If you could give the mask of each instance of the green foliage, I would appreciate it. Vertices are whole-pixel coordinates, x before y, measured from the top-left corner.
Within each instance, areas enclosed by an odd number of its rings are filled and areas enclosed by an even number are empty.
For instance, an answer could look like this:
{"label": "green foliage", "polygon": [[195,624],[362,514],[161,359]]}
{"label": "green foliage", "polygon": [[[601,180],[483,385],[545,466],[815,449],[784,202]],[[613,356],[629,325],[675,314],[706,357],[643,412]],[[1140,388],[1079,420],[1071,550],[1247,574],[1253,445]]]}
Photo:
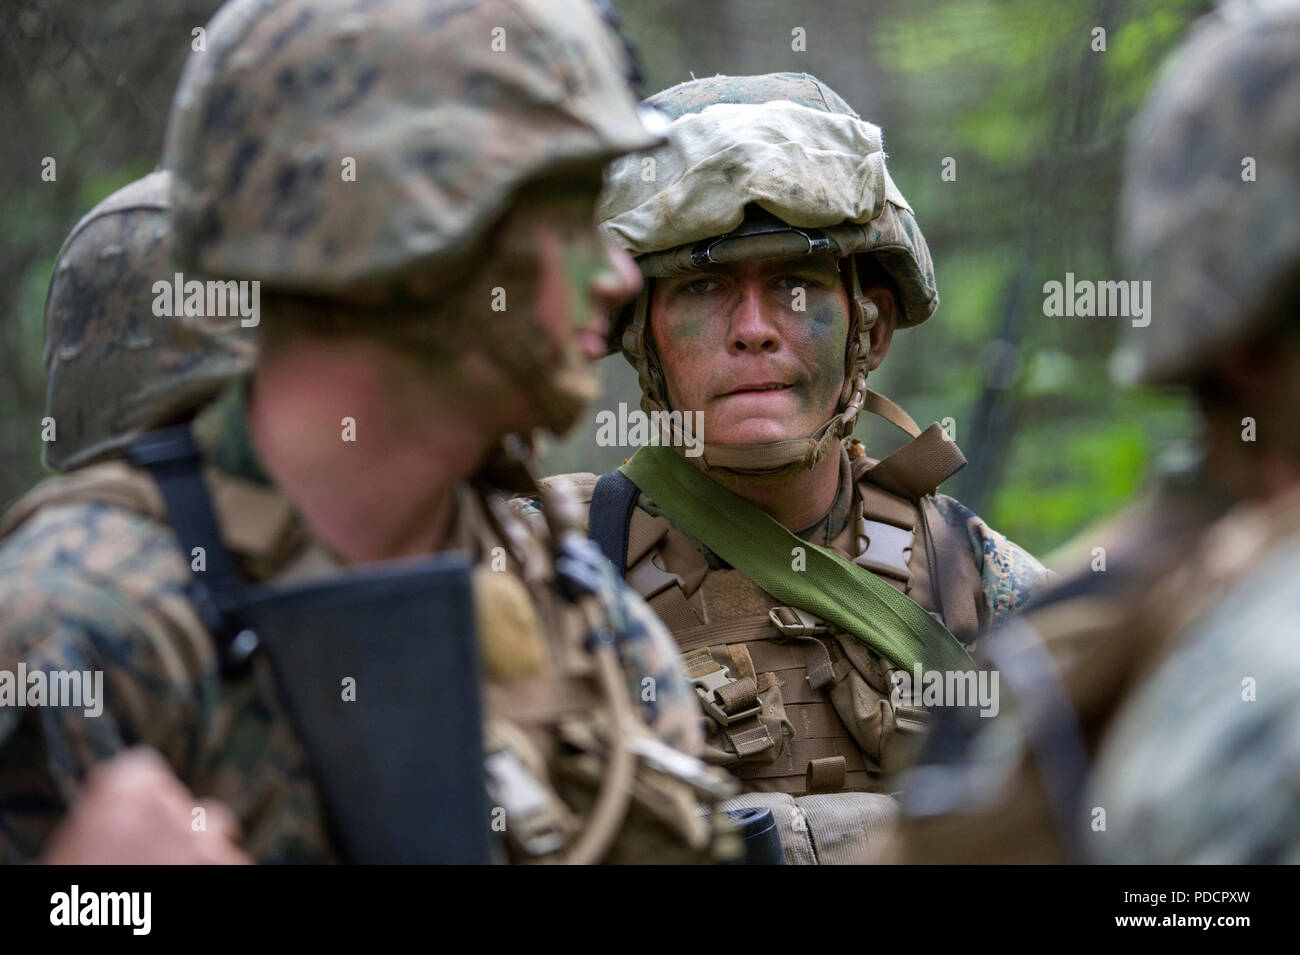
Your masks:
{"label": "green foliage", "polygon": [[1119,510],[1135,493],[1154,455],[1165,445],[1190,429],[1184,403],[1176,399],[1147,396],[1136,400],[1116,402],[1125,413],[1109,419],[1087,414],[1068,418],[1045,417],[1022,427],[987,515],[993,525],[1035,552],[1047,553],[1086,526]]}

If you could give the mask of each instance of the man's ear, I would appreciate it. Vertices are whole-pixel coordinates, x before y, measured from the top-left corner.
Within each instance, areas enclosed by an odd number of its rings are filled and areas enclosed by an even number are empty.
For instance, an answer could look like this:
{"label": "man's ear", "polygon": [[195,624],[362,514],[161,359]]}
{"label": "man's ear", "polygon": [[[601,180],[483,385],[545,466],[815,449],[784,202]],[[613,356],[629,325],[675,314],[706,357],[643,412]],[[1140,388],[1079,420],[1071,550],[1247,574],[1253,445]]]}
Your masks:
{"label": "man's ear", "polygon": [[868,361],[868,371],[875,371],[883,361],[889,350],[897,323],[897,303],[891,290],[883,285],[872,285],[863,289],[862,295],[875,304],[878,311],[877,320],[869,331],[870,350]]}

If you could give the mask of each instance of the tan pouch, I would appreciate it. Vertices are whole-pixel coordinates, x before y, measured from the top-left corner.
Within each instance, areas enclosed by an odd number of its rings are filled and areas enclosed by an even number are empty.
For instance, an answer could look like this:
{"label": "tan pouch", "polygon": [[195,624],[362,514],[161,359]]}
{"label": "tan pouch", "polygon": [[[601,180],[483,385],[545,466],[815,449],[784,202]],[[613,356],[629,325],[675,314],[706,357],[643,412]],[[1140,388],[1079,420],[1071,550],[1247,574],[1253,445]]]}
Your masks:
{"label": "tan pouch", "polygon": [[834,661],[835,676],[831,686],[831,699],[837,713],[864,752],[886,773],[897,772],[911,763],[919,750],[928,722],[928,715],[923,707],[893,702],[893,668],[862,646],[850,635],[836,635],[836,642],[843,655]]}

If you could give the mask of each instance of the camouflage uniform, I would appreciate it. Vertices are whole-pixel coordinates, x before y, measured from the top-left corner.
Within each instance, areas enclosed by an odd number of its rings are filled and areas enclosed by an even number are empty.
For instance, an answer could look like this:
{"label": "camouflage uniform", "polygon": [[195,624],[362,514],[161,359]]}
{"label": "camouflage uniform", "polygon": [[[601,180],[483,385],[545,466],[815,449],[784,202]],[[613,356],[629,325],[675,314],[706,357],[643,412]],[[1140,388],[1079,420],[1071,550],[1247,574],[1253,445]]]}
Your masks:
{"label": "camouflage uniform", "polygon": [[1186,624],[1174,648],[1121,704],[1097,755],[1084,807],[1105,809],[1107,826],[1087,839],[1088,858],[1108,863],[1300,864],[1300,798],[1293,780],[1300,764],[1300,656],[1293,643],[1300,614],[1300,492],[1272,505],[1240,509],[1207,530],[1203,545],[1173,582],[1164,604],[1179,607]]}
{"label": "camouflage uniform", "polygon": [[[623,51],[586,0],[544,5],[528,0],[472,5],[449,2],[380,9],[356,0],[241,1],[224,6],[208,29],[208,51],[193,57],[182,80],[167,140],[177,267],[263,281],[270,289],[337,293],[337,297],[399,296],[409,303],[429,276],[453,279],[469,260],[465,253],[509,207],[516,189],[551,169],[604,158],[654,141],[637,120],[622,74]],[[256,654],[246,675],[224,675],[188,588],[192,574],[152,477],[114,459],[41,484],[10,511],[0,531],[0,669],[100,670],[108,703],[98,719],[63,708],[0,709],[0,860],[28,860],[38,855],[91,765],[131,745],[153,745],[195,796],[225,801],[242,824],[246,848],[258,861],[321,862],[339,858],[316,785],[265,658]],[[610,713],[625,706],[634,736],[690,752],[700,745],[696,711],[673,644],[650,610],[610,574],[597,583],[597,601],[612,632],[628,699],[620,705],[593,675],[590,621],[559,589],[549,533],[522,520],[505,502],[513,485],[495,460],[457,491],[449,546],[472,557],[478,637],[485,674],[486,743],[492,752],[509,752],[543,798],[528,819],[508,818],[501,853],[516,861],[562,861],[581,840],[610,759]],[[225,381],[225,389],[192,422],[220,531],[245,581],[297,581],[345,574],[338,557],[310,537],[293,501],[267,478],[247,437],[242,367],[222,362],[226,339],[185,344],[205,386]],[[112,338],[112,329],[136,327],[149,303],[147,276],[170,277],[174,265],[147,217],[111,247],[130,269],[95,272],[70,304],[90,321],[52,323],[51,354],[71,354],[82,339],[103,339],[104,377],[82,392],[65,378],[50,399],[59,407],[108,408],[117,398],[115,375],[129,376],[145,393],[179,369],[165,340],[137,353]],[[725,792],[726,779],[679,752],[679,762],[636,758],[624,812],[587,854],[611,862],[698,861],[736,853],[731,828],[700,811],[700,791]],[[323,142],[333,135],[371,173],[340,201],[322,187]],[[178,416],[170,407],[108,422],[80,445],[119,448],[139,430]],[[70,241],[63,255],[103,261],[105,253],[89,229]],[[395,111],[419,104],[428,119],[388,126]],[[495,27],[505,30],[510,56],[488,51]],[[111,316],[95,311],[100,300],[115,302]],[[539,829],[561,838],[529,841]],[[571,55],[557,70],[556,51]]]}
{"label": "camouflage uniform", "polygon": [[[863,121],[836,93],[808,74],[697,79],[658,93],[647,102],[671,117],[668,146],[611,164],[599,212],[607,230],[638,260],[648,287],[619,317],[612,341],[638,370],[645,413],[669,411],[663,373],[646,329],[654,279],[689,274],[706,264],[801,255],[828,249],[839,257],[851,312],[842,396],[833,418],[807,439],[750,447],[703,443],[703,469],[781,476],[814,466],[825,454],[840,457],[839,491],[827,515],[796,534],[870,570],[931,613],[969,646],[980,628],[1005,618],[1028,602],[1047,578],[1045,568],[959,502],[934,490],[965,461],[936,424],[922,433],[904,412],[866,387],[869,335],[878,307],[861,293],[868,268],[882,269],[898,300],[898,327],[918,326],[939,304],[930,255],[910,208],[886,170],[880,129]],[[893,703],[892,665],[845,634],[815,635],[794,624],[785,632],[766,622],[769,611],[791,621],[800,617],[676,525],[672,511],[642,492],[628,524],[626,579],[669,624],[699,685],[726,679],[718,694],[744,698],[725,708],[730,722],[708,719],[706,758],[733,771],[747,792],[735,805],[766,805],[774,809],[790,862],[860,862],[872,859],[875,844],[894,816],[892,772],[906,763],[926,722],[923,708]],[[883,462],[867,457],[861,443],[849,437],[862,409],[879,414],[909,432],[914,442]],[[590,505],[595,475],[563,475],[547,482],[569,485]],[[735,717],[753,704],[762,708],[757,716]]]}
{"label": "camouflage uniform", "polygon": [[[997,719],[942,726],[910,789],[901,855],[907,861],[980,862],[1240,863],[1300,861],[1294,780],[1297,764],[1295,724],[1300,691],[1294,642],[1300,501],[1294,488],[1269,500],[1239,501],[1213,481],[1204,461],[1162,476],[1154,493],[1108,524],[1080,536],[1092,560],[1062,578],[1022,619],[981,644],[1012,696]],[[1300,155],[1300,3],[1229,2],[1197,24],[1133,124],[1122,205],[1122,239],[1134,274],[1151,280],[1157,309],[1148,328],[1133,328],[1117,366],[1139,381],[1212,387],[1216,359],[1239,343],[1295,341],[1294,296],[1299,254]],[[1295,408],[1272,409],[1276,423],[1296,433]],[[1252,468],[1255,444],[1227,451]],[[1244,156],[1258,163],[1258,179],[1245,175]]]}

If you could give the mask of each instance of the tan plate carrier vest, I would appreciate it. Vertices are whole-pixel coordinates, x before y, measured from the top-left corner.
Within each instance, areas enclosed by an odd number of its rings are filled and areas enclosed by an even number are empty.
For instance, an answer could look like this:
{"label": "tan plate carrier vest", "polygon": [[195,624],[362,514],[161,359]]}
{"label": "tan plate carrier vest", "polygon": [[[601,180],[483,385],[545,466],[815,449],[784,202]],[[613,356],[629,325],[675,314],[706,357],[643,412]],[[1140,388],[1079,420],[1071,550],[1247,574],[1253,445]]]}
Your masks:
{"label": "tan plate carrier vest", "polygon": [[[665,621],[682,653],[708,719],[706,760],[728,767],[748,792],[820,793],[890,791],[887,775],[904,766],[913,755],[927,720],[924,708],[891,703],[891,666],[850,635],[832,632],[819,618],[782,604],[736,570],[712,570],[697,543],[670,523],[638,507],[633,510],[628,532],[626,580]],[[941,436],[936,426],[879,463],[863,455],[859,443],[850,443],[850,467],[855,489],[848,526],[830,546],[870,570],[935,615],[965,643],[973,640],[985,616],[981,580],[965,531],[948,524],[938,512],[931,496],[936,485],[951,473],[948,455],[926,453]],[[591,503],[595,475],[565,475],[581,500]]]}

